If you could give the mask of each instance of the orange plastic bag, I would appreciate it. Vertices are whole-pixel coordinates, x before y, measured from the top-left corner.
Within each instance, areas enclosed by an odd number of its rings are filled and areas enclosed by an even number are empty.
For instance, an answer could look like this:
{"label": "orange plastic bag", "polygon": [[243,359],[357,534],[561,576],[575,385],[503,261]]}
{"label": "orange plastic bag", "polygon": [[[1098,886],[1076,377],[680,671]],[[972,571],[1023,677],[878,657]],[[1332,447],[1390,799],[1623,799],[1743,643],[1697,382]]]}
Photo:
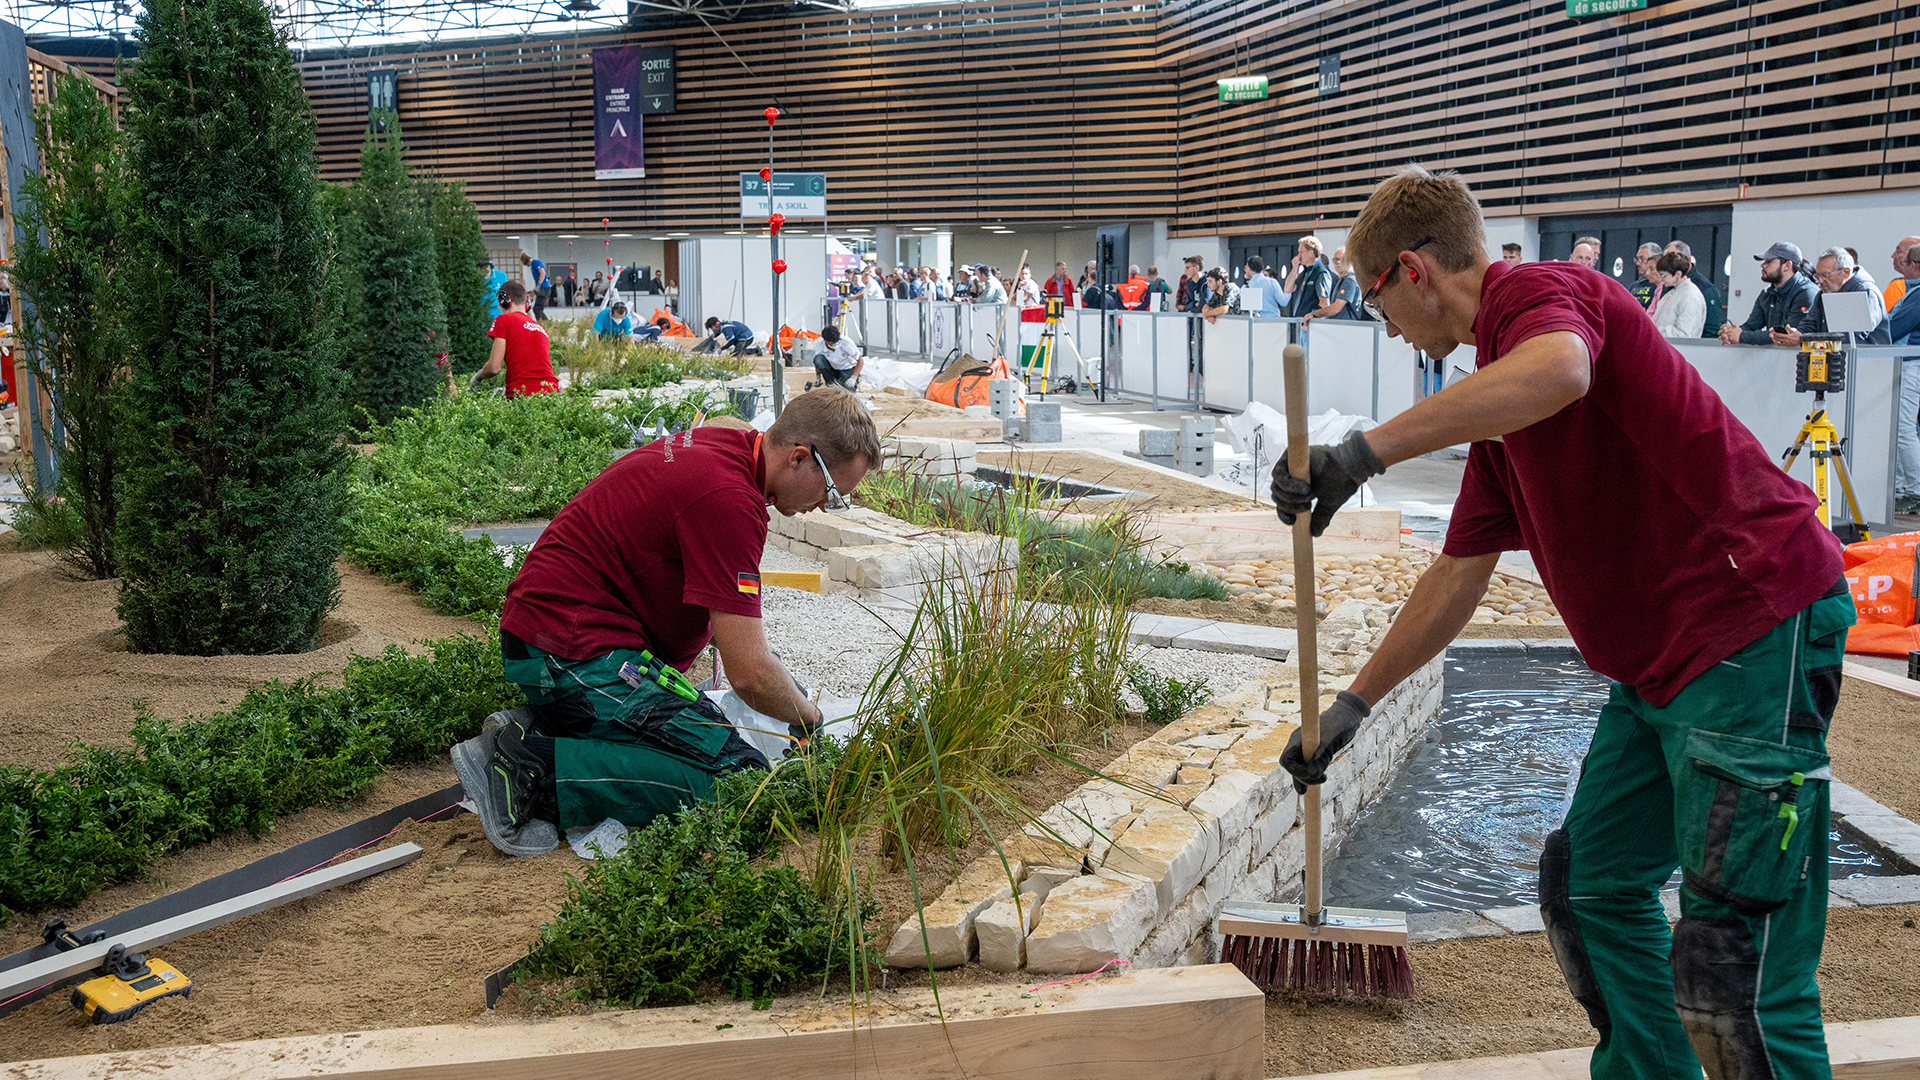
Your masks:
{"label": "orange plastic bag", "polygon": [[1915,602],[1916,558],[1920,556],[1920,533],[1905,533],[1849,545],[1844,553],[1845,576],[1856,610],[1857,623],[1848,636],[1847,651],[1852,653],[1901,656],[1920,647],[1920,632],[1915,629]]}
{"label": "orange plastic bag", "polygon": [[811,331],[801,330],[797,331],[789,326],[782,326],[779,332],[779,339],[781,351],[791,351],[794,347],[796,341],[819,340],[820,335]]}
{"label": "orange plastic bag", "polygon": [[[997,379],[1014,379],[1011,368],[1005,357],[996,357],[992,362],[983,362],[968,354],[961,354],[931,381],[925,396],[927,400],[963,409],[971,405],[989,405],[990,381]],[[1022,396],[1019,407],[1021,414],[1025,414],[1025,402]]]}
{"label": "orange plastic bag", "polygon": [[671,313],[664,308],[657,308],[649,321],[657,323],[659,319],[666,318],[669,322],[669,326],[662,332],[662,336],[671,337],[690,337],[694,336],[685,323],[673,317]]}

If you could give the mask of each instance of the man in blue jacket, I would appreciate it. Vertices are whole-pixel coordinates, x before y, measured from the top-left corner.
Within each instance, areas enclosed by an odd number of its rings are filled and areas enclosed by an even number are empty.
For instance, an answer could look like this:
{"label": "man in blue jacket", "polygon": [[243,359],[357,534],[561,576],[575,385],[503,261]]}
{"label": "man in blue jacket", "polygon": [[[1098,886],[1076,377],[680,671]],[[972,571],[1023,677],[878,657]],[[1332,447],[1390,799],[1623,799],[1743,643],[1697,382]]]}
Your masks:
{"label": "man in blue jacket", "polygon": [[715,317],[709,317],[704,325],[709,334],[694,350],[703,352],[730,349],[736,357],[743,356],[754,339],[754,333],[746,324],[736,321],[723,321]]}

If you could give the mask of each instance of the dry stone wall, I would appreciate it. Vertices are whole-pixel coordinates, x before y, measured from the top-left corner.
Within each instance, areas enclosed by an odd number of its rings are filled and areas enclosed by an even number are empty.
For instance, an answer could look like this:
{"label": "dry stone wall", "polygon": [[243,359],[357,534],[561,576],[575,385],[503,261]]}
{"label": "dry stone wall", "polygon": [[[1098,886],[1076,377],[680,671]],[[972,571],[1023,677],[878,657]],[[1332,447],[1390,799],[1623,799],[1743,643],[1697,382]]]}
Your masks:
{"label": "dry stone wall", "polygon": [[794,516],[772,515],[768,542],[790,552],[826,563],[825,591],[856,591],[864,596],[915,601],[929,583],[948,576],[980,574],[1017,567],[1020,547],[1014,538],[918,526],[868,509],[856,508],[843,513],[812,512]]}
{"label": "dry stone wall", "polygon": [[[1218,951],[1211,926],[1228,900],[1269,900],[1296,895],[1301,885],[1305,843],[1300,821],[1300,799],[1278,760],[1300,718],[1298,660],[1289,660],[1132,747],[1094,779],[1040,815],[1021,835],[974,864],[918,918],[901,925],[885,953],[889,965],[955,967],[974,959],[993,969],[1065,974],[1091,971],[1118,957],[1146,966],[1205,963]],[[1381,792],[1441,706],[1441,662],[1437,657],[1379,702],[1354,742],[1328,772],[1325,846],[1333,851],[1363,808]],[[1398,606],[1352,599],[1321,623],[1320,708],[1331,703],[1377,646]]]}

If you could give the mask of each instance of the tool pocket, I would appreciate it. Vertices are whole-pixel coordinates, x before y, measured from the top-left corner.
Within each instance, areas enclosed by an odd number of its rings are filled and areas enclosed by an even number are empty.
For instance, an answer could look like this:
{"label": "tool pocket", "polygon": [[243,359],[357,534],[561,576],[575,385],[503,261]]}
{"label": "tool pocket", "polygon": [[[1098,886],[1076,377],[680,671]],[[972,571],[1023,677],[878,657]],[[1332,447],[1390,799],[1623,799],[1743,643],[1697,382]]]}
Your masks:
{"label": "tool pocket", "polygon": [[1816,816],[1821,786],[1830,781],[1829,756],[1815,751],[1731,735],[1694,731],[1687,737],[1676,795],[1676,814],[1686,885],[1698,895],[1727,905],[1742,914],[1757,917],[1789,901],[1806,878],[1812,844],[1827,842]]}
{"label": "tool pocket", "polygon": [[1789,714],[1789,724],[1794,727],[1826,732],[1837,703],[1842,679],[1846,632],[1856,621],[1851,598],[1844,591],[1837,597],[1830,595],[1812,604],[1807,613],[1808,627],[1803,648],[1802,667],[1805,683],[1805,696],[1796,696]]}
{"label": "tool pocket", "polygon": [[698,703],[689,703],[675,695],[639,692],[634,694],[616,722],[649,743],[701,767],[716,769],[728,764],[732,756],[728,744],[734,730],[721,709],[704,698]]}

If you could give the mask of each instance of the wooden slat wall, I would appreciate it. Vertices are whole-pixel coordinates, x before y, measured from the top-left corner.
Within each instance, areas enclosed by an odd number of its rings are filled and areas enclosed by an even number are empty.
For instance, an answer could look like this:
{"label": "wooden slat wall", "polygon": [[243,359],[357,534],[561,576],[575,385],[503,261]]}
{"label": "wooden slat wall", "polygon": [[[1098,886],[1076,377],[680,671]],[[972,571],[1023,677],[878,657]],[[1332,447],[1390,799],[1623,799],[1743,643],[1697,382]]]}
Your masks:
{"label": "wooden slat wall", "polygon": [[[1183,234],[1274,232],[1351,222],[1374,181],[1405,162],[1459,170],[1493,213],[1551,214],[1726,203],[1745,197],[1836,193],[1920,185],[1914,77],[1920,7],[1897,0],[1679,0],[1618,17],[1570,21],[1560,0],[1389,0],[1385,3],[1248,0],[1185,0],[1170,7],[1162,35],[1189,125],[1179,159]],[[1267,102],[1223,106],[1215,101],[1215,78],[1241,73],[1270,75],[1275,96]],[[1326,98],[1316,93],[1319,57],[1341,55],[1341,91]]]}
{"label": "wooden slat wall", "polygon": [[[1172,216],[1174,149],[1164,138],[1172,113],[1173,87],[1157,70],[1156,22],[1151,8],[1071,1],[1015,4],[992,10],[992,21],[962,9],[903,9],[717,25],[725,43],[703,27],[389,51],[376,56],[310,56],[303,65],[319,117],[323,174],[340,180],[354,176],[364,120],[364,73],[373,67],[398,67],[402,120],[413,159],[448,176],[464,176],[490,230],[560,231],[594,226],[605,216],[615,231],[721,229],[738,223],[738,174],[767,164],[767,126],[760,111],[777,99],[791,114],[776,127],[775,167],[829,173],[830,213],[848,223],[1088,222]],[[647,179],[597,183],[592,177],[591,48],[634,41],[678,47],[678,112],[646,118]]]}
{"label": "wooden slat wall", "polygon": [[[595,230],[604,216],[614,231],[713,230],[737,223],[737,174],[766,164],[765,105],[776,99],[791,112],[776,130],[776,168],[828,172],[834,219],[858,224],[1079,224],[1165,218],[1176,235],[1273,233],[1348,223],[1380,176],[1408,160],[1462,171],[1493,213],[1560,214],[1920,186],[1920,0],[1673,0],[1627,16],[1567,20],[1563,0],[1029,0],[990,6],[934,5],[750,20],[704,26],[307,54],[301,61],[319,118],[323,174],[337,180],[354,176],[364,121],[364,72],[398,68],[402,118],[415,162],[467,182],[490,232]],[[601,183],[592,180],[591,48],[633,42],[678,46],[679,113],[647,119],[648,179]],[[1268,74],[1274,96],[1262,103],[1218,104],[1213,80],[1231,74]],[[1316,93],[1318,58],[1340,53],[1342,90],[1324,99]]]}

